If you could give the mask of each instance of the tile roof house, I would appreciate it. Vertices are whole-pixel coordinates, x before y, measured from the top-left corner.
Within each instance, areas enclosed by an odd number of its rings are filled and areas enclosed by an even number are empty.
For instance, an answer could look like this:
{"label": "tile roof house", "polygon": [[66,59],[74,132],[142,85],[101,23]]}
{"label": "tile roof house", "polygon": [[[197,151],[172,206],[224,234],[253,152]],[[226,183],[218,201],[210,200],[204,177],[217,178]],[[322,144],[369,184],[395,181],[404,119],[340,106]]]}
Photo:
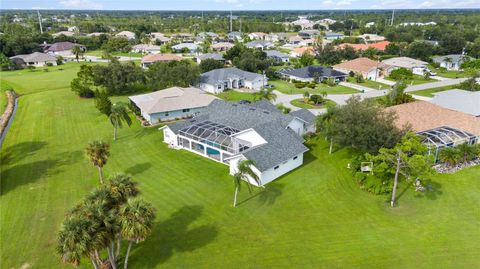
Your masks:
{"label": "tile roof house", "polygon": [[33,52],[35,53],[21,55],[17,55],[9,58],[17,64],[24,66],[33,66],[40,67],[45,66],[48,64],[57,65],[57,58],[54,56],[48,54],[37,52]]}
{"label": "tile roof house", "polygon": [[144,119],[151,125],[159,122],[191,117],[199,113],[213,101],[216,97],[205,93],[205,92],[197,88],[187,88],[173,87],[171,88],[165,89],[145,94],[128,97],[131,102],[138,110]]}
{"label": "tile roof house", "polygon": [[480,117],[480,91],[475,92],[458,89],[453,89],[451,90],[443,91],[435,93],[431,101],[432,103],[445,108],[453,110],[458,111],[478,117]]}
{"label": "tile roof house", "polygon": [[261,39],[263,40],[267,34],[262,32],[253,32],[248,35],[248,37],[251,39]]}
{"label": "tile roof house", "polygon": [[56,33],[51,34],[53,35],[51,36],[55,38],[60,36],[63,35],[67,37],[73,37],[76,33],[72,31],[60,31]]}
{"label": "tile roof house", "polygon": [[435,57],[432,58],[433,62],[437,63],[442,67],[447,69],[448,70],[460,70],[463,63],[464,62],[472,58],[470,57],[465,55],[459,54],[452,54],[448,55]]}
{"label": "tile roof house", "polygon": [[316,53],[316,52],[315,48],[311,46],[306,46],[308,47],[303,47],[295,48],[293,49],[290,55],[292,57],[300,57],[304,54],[307,53],[311,55],[315,55]]}
{"label": "tile roof house", "polygon": [[48,44],[44,46],[44,52],[55,56],[70,57],[74,57],[74,53],[73,55],[72,50],[75,46],[79,46],[81,50],[85,52],[87,48],[83,45],[70,42],[66,41],[68,42],[59,42],[51,44]]}
{"label": "tile roof house", "polygon": [[163,44],[167,43],[171,41],[171,38],[167,37],[162,33],[158,32],[153,32],[149,34],[152,41],[158,44]]}
{"label": "tile roof house", "polygon": [[371,80],[375,80],[380,77],[386,76],[391,72],[392,67],[384,63],[375,61],[365,57],[361,57],[353,60],[343,62],[339,64],[333,66],[333,70],[334,69],[341,72],[348,73],[353,72],[357,74],[361,74],[365,78]]}
{"label": "tile roof house", "polygon": [[258,91],[266,84],[268,79],[263,75],[258,74],[241,70],[235,67],[228,68],[224,68],[212,70],[208,72],[201,74],[200,79],[199,87],[203,90],[207,92],[217,94],[229,89],[236,89],[245,88]]}
{"label": "tile roof house", "polygon": [[289,62],[289,55],[276,50],[267,50],[265,51],[267,58],[271,58],[275,60],[277,62],[285,63]]}
{"label": "tile roof house", "polygon": [[233,43],[225,42],[220,42],[211,45],[212,49],[216,51],[227,51],[232,48],[234,47],[234,45]]}
{"label": "tile roof house", "polygon": [[352,48],[356,51],[364,51],[370,48],[373,48],[379,51],[385,51],[386,47],[391,43],[388,41],[380,41],[382,42],[378,42],[366,44],[358,44],[344,43],[337,46],[337,48],[341,48],[342,49],[346,47],[347,46]]}
{"label": "tile roof house", "polygon": [[114,36],[118,37],[125,38],[129,40],[134,40],[136,36],[135,33],[134,33],[130,31],[122,31],[118,33]]}
{"label": "tile roof house", "polygon": [[290,80],[295,80],[308,82],[313,81],[317,79],[321,81],[328,79],[333,79],[338,82],[339,81],[346,81],[347,74],[333,69],[328,67],[316,66],[310,66],[302,68],[294,69],[286,68],[288,69],[282,69],[276,72],[283,78]]}
{"label": "tile roof house", "polygon": [[251,168],[258,176],[260,184],[248,178],[250,184],[263,186],[268,183],[303,164],[303,154],[309,149],[303,145],[302,135],[315,127],[311,121],[313,114],[307,110],[296,114],[284,114],[272,104],[265,100],[248,104],[231,103],[221,100],[214,100],[207,108],[192,119],[168,125],[161,128],[164,133],[164,142],[175,148],[184,149],[229,166],[231,175],[236,174],[238,163],[242,160],[250,160],[254,163]]}
{"label": "tile roof house", "polygon": [[143,68],[147,68],[150,65],[156,62],[164,62],[177,61],[181,61],[183,58],[180,56],[173,54],[165,53],[161,53],[163,54],[149,54],[143,57],[141,61],[142,66]]}
{"label": "tile roof house", "polygon": [[225,61],[223,54],[217,53],[206,53],[208,54],[203,54],[196,57],[196,60],[199,65],[203,60],[209,59],[213,59],[219,61],[221,61],[223,64]]}

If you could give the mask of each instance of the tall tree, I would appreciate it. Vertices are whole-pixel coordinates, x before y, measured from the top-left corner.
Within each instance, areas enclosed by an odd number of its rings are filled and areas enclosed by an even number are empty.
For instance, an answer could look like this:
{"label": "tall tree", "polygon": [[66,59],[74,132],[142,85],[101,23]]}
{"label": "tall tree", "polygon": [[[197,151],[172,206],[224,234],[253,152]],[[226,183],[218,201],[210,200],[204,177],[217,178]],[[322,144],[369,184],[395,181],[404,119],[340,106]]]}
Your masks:
{"label": "tall tree", "polygon": [[111,109],[111,112],[109,116],[110,121],[114,128],[114,141],[116,140],[117,134],[117,130],[118,128],[122,128],[124,123],[126,123],[129,127],[132,123],[132,121],[128,114],[127,107],[124,103],[118,103],[114,104]]}
{"label": "tall tree", "polygon": [[90,143],[89,143],[86,149],[86,153],[88,157],[92,164],[98,168],[99,174],[100,182],[103,186],[104,183],[103,174],[103,166],[107,163],[110,153],[109,148],[110,150],[110,146],[108,143],[101,141],[94,141]]}
{"label": "tall tree", "polygon": [[96,107],[100,112],[108,117],[111,113],[112,102],[111,101],[108,96],[108,94],[104,91],[96,91],[95,94],[95,105]]}
{"label": "tall tree", "polygon": [[77,62],[79,62],[79,59],[80,55],[84,54],[83,53],[83,51],[80,46],[76,45],[72,48],[72,52],[75,56]]}
{"label": "tall tree", "polygon": [[237,169],[237,173],[235,173],[234,178],[234,183],[235,187],[234,198],[233,206],[236,207],[237,203],[237,196],[241,188],[241,186],[245,181],[250,192],[252,191],[252,186],[251,188],[250,180],[254,180],[260,187],[261,183],[261,182],[257,174],[253,171],[251,166],[253,166],[254,162],[250,160],[243,160],[238,163]]}
{"label": "tall tree", "polygon": [[266,89],[264,88],[259,91],[255,93],[255,99],[257,100],[261,100],[263,99],[271,101],[270,100],[276,101],[277,96],[274,92],[273,94],[273,89],[270,88]]}

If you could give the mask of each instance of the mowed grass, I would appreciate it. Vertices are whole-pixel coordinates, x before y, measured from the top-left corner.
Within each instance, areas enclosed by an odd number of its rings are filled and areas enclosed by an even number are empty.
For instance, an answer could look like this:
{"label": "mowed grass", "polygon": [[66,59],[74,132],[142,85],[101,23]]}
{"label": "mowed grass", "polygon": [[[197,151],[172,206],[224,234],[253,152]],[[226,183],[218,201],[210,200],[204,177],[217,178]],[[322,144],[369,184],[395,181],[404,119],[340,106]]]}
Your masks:
{"label": "mowed grass", "polygon": [[458,89],[459,87],[459,85],[449,85],[451,86],[447,86],[435,88],[423,90],[416,91],[410,92],[410,94],[423,96],[428,97],[434,97],[434,93],[454,89]]}
{"label": "mowed grass", "polygon": [[392,87],[390,86],[376,81],[365,79],[363,83],[356,82],[356,79],[352,77],[348,77],[347,80],[348,82],[362,86],[378,90],[390,89]]}
{"label": "mowed grass", "polygon": [[[410,268],[479,268],[478,251],[480,247],[479,210],[480,186],[479,181],[480,167],[468,169],[453,175],[440,175],[435,177],[432,184],[434,191],[422,196],[401,183],[399,190],[399,207],[391,209],[388,205],[388,197],[371,195],[359,189],[347,167],[350,156],[349,150],[336,150],[333,155],[328,155],[328,143],[321,137],[309,144],[310,150],[305,156],[304,165],[267,186],[265,190],[256,190],[252,197],[244,188],[239,197],[241,203],[236,209],[231,206],[234,187],[226,166],[187,152],[169,149],[162,142],[162,134],[155,128],[142,128],[137,121],[131,128],[120,129],[118,142],[112,141],[112,128],[107,119],[96,111],[92,100],[80,99],[71,92],[66,79],[54,73],[30,73],[20,76],[14,72],[2,74],[2,79],[18,86],[17,91],[23,94],[17,114],[1,149],[0,256],[1,268],[18,268],[29,265],[33,268],[73,268],[62,264],[55,253],[56,235],[66,211],[99,184],[97,170],[88,163],[83,154],[86,143],[94,139],[102,139],[112,142],[112,156],[105,167],[105,173],[128,172],[138,183],[143,197],[155,205],[158,216],[151,236],[144,242],[134,245],[130,260],[130,268]],[[45,89],[46,81],[53,81],[55,76],[59,82]],[[91,268],[89,261],[85,259],[80,268]]]}
{"label": "mowed grass", "polygon": [[358,90],[340,85],[333,86],[329,86],[320,82],[316,87],[312,89],[307,87],[299,89],[300,88],[296,88],[294,84],[283,80],[269,80],[268,83],[274,86],[274,90],[275,89],[285,94],[302,94],[307,91],[311,94],[320,94],[324,92],[328,94],[343,94],[360,93]]}

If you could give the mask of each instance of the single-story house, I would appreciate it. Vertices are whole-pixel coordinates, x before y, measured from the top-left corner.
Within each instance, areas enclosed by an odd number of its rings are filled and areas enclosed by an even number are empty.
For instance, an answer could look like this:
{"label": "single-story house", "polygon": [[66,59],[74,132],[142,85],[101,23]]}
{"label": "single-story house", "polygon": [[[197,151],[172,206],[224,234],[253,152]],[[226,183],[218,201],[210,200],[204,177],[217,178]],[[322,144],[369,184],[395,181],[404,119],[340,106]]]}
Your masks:
{"label": "single-story house", "polygon": [[243,160],[249,160],[253,162],[251,168],[258,177],[259,183],[250,178],[245,179],[251,184],[258,186],[263,186],[303,164],[303,154],[309,150],[303,143],[302,135],[310,129],[314,129],[314,115],[307,110],[297,114],[284,114],[269,102],[264,100],[247,104],[234,103],[221,100],[214,100],[207,108],[198,115],[191,119],[167,125],[161,128],[164,134],[164,140],[170,147],[183,149],[229,166],[231,176],[238,172],[238,163]]}
{"label": "single-story house", "polygon": [[328,40],[332,40],[343,39],[345,36],[343,34],[334,32],[326,32],[324,35],[324,39]]}
{"label": "single-story house", "polygon": [[303,39],[303,38],[299,36],[292,36],[288,38],[288,43],[293,45],[297,45],[300,44],[301,41],[302,43]]}
{"label": "single-story house", "polygon": [[93,32],[88,34],[85,36],[90,37],[98,37],[102,35],[109,35],[108,33],[102,32]]}
{"label": "single-story house", "polygon": [[271,58],[275,60],[277,62],[281,63],[285,63],[289,62],[289,55],[276,50],[267,50],[265,51],[267,58]]}
{"label": "single-story house", "polygon": [[217,98],[197,88],[187,88],[173,87],[149,93],[133,96],[129,96],[129,99],[134,106],[145,120],[152,125],[160,122],[195,116],[197,114],[207,107],[211,102]]}
{"label": "single-story house", "polygon": [[148,68],[148,66],[156,62],[164,62],[177,61],[181,61],[183,58],[180,56],[173,54],[168,53],[165,53],[161,54],[149,54],[143,57],[141,61],[141,64],[143,68]]}
{"label": "single-story house", "polygon": [[225,63],[225,60],[222,54],[218,53],[206,53],[208,54],[203,54],[196,57],[196,60],[199,65],[203,60],[209,59],[213,59],[219,61],[223,63]]}
{"label": "single-story house", "polygon": [[311,46],[306,46],[308,47],[303,47],[295,48],[293,49],[290,55],[292,57],[301,57],[303,54],[307,53],[311,55],[316,55],[316,53],[315,48]]}
{"label": "single-story house", "polygon": [[248,48],[263,49],[261,50],[273,48],[276,46],[271,42],[263,40],[255,40],[247,43],[246,42],[246,47]]}
{"label": "single-story house", "polygon": [[305,39],[301,41],[298,45],[301,46],[311,46],[315,45],[316,41],[315,39],[311,38],[309,39]]}
{"label": "single-story house", "polygon": [[187,33],[177,33],[172,35],[172,38],[179,40],[181,40],[183,42],[189,43],[193,42],[193,38],[194,38],[193,34]]}
{"label": "single-story house", "polygon": [[384,41],[386,38],[383,36],[382,36],[375,34],[363,34],[357,37],[362,39],[367,43],[373,42],[377,42]]}
{"label": "single-story house", "polygon": [[348,46],[349,47],[353,48],[356,51],[364,51],[370,48],[377,49],[375,50],[381,51],[385,51],[386,47],[391,43],[388,41],[382,41],[380,42],[371,43],[367,44],[358,44],[344,43],[337,46],[335,47],[343,49]]}
{"label": "single-story house", "polygon": [[429,147],[431,153],[437,159],[439,150],[446,147],[450,147],[461,144],[467,143],[472,144],[480,142],[480,118],[462,112],[444,108],[438,105],[425,101],[414,101],[416,102],[407,103],[386,108],[386,111],[392,111],[396,113],[395,125],[400,128],[409,124],[413,130],[423,138],[423,142]]}
{"label": "single-story house", "polygon": [[135,33],[134,33],[130,31],[122,31],[118,33],[114,36],[118,37],[125,38],[129,40],[134,40],[136,36]]}
{"label": "single-story house", "polygon": [[299,31],[298,36],[302,37],[304,39],[309,39],[314,38],[320,35],[320,31],[318,30],[301,30],[303,31]]}
{"label": "single-story house", "polygon": [[312,29],[315,24],[315,23],[305,18],[301,18],[299,19],[290,23],[293,25],[296,25],[301,27],[302,30],[308,29]]}
{"label": "single-story house", "polygon": [[216,43],[212,45],[211,44],[212,49],[216,51],[227,51],[232,48],[234,47],[234,45],[233,43],[225,42],[218,42],[220,43]]}
{"label": "single-story house", "polygon": [[267,34],[262,32],[253,32],[248,35],[249,38],[254,40],[258,39],[262,39],[263,40]]}
{"label": "single-story house", "polygon": [[235,67],[228,68],[224,68],[212,70],[208,72],[201,74],[200,79],[199,88],[207,92],[217,94],[229,89],[236,89],[245,88],[259,91],[265,84],[266,86],[268,78],[263,75],[258,74],[241,70]]}
{"label": "single-story house", "polygon": [[149,34],[152,41],[158,44],[163,44],[167,43],[171,41],[171,38],[167,37],[162,33],[157,32],[153,32]]}
{"label": "single-story house", "polygon": [[443,91],[435,93],[431,101],[432,103],[445,108],[453,110],[458,111],[478,117],[480,117],[480,91],[475,92],[458,89],[453,89],[451,90]]}
{"label": "single-story house", "polygon": [[463,63],[464,62],[470,59],[471,57],[465,55],[459,54],[452,54],[448,55],[435,57],[432,58],[433,62],[434,62],[440,65],[440,67],[446,68],[448,70],[460,70]]}
{"label": "single-story house", "polygon": [[208,37],[213,38],[211,39],[215,39],[219,38],[219,35],[213,32],[201,32],[197,34],[198,35],[196,36],[204,39]]}
{"label": "single-story house", "polygon": [[131,51],[135,53],[144,53],[155,54],[160,53],[160,46],[155,45],[143,44],[138,44],[133,46]]}
{"label": "single-story house", "polygon": [[346,73],[354,72],[356,74],[361,74],[365,78],[371,80],[376,80],[381,77],[388,75],[392,69],[392,67],[382,62],[375,61],[365,57],[361,57],[353,60],[343,62],[339,64],[332,66],[335,70]]}
{"label": "single-story house", "polygon": [[287,33],[270,33],[272,34],[267,34],[264,38],[266,41],[275,42],[283,41],[287,39]]}
{"label": "single-story house", "polygon": [[47,66],[47,64],[56,65],[57,65],[57,58],[54,56],[48,54],[37,52],[35,52],[30,54],[18,55],[9,58],[14,62],[14,63],[23,66],[33,66],[38,67]]}
{"label": "single-story house", "polygon": [[186,49],[188,50],[190,54],[194,54],[198,52],[199,50],[199,46],[193,43],[181,43],[171,47],[172,51],[177,53],[181,53],[182,52]]}
{"label": "single-story house", "polygon": [[227,36],[228,40],[233,41],[240,40],[242,39],[242,35],[241,32],[231,32],[227,34]]}
{"label": "single-story house", "polygon": [[59,42],[51,44],[48,44],[44,45],[44,52],[55,56],[70,57],[74,57],[74,54],[72,53],[72,49],[77,46],[79,46],[82,51],[85,52],[87,48],[83,45],[70,42],[66,41],[67,42]]}
{"label": "single-story house", "polygon": [[405,68],[411,70],[414,74],[423,75],[425,71],[429,71],[427,67],[428,63],[423,61],[407,57],[396,57],[388,59],[387,59],[382,62],[386,64],[392,66],[396,68]]}
{"label": "single-story house", "polygon": [[308,82],[314,81],[316,78],[319,82],[328,79],[334,79],[336,82],[345,81],[348,74],[338,71],[328,67],[316,66],[309,66],[304,68],[294,69],[288,68],[277,71],[280,76],[284,79],[293,80]]}
{"label": "single-story house", "polygon": [[51,34],[53,35],[51,36],[55,38],[61,36],[63,36],[61,35],[68,37],[73,37],[76,33],[72,31],[60,31],[56,33]]}

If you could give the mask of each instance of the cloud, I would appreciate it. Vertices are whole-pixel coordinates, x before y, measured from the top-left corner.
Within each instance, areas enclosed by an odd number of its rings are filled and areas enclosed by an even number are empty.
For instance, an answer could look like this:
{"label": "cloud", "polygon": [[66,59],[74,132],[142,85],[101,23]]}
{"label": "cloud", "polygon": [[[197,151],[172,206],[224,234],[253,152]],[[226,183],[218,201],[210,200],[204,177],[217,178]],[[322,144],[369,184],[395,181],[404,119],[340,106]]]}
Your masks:
{"label": "cloud", "polygon": [[60,4],[66,8],[77,9],[102,9],[103,7],[103,5],[90,0],[63,0],[59,1],[59,5]]}

